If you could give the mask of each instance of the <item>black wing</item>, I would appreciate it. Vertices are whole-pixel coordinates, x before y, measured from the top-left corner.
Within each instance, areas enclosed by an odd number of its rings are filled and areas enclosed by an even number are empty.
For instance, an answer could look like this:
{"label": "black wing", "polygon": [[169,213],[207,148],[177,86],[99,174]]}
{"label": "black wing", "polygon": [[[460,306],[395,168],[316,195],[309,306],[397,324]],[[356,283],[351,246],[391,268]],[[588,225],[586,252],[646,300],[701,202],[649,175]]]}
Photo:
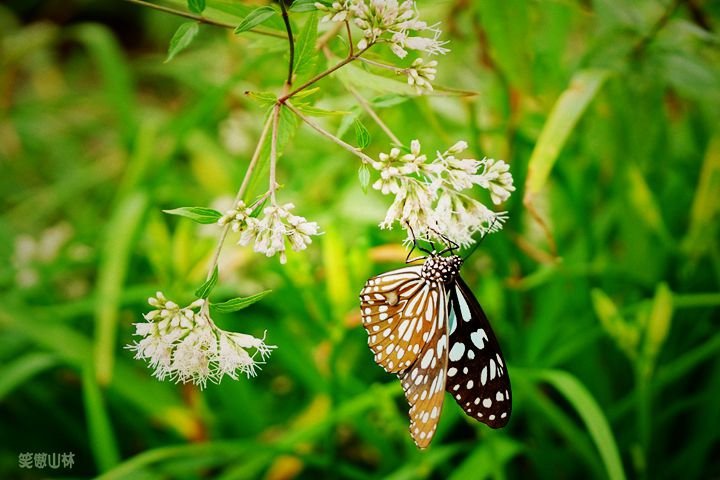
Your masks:
{"label": "black wing", "polygon": [[511,388],[505,362],[498,342],[483,311],[474,295],[465,282],[458,276],[455,283],[448,288],[449,316],[448,320],[449,336],[448,364],[446,389],[468,415],[495,429],[507,425],[511,412]]}

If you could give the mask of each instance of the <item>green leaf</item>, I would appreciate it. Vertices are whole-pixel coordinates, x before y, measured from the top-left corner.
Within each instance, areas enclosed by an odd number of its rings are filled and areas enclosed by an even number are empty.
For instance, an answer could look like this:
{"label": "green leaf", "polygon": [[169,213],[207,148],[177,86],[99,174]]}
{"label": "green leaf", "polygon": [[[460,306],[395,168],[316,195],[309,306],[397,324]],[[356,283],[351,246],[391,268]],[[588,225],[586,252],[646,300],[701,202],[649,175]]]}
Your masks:
{"label": "green leaf", "polygon": [[181,207],[170,210],[163,210],[164,213],[185,217],[190,219],[197,223],[204,224],[210,224],[215,223],[222,217],[221,213],[213,209],[204,207]]}
{"label": "green leaf", "polygon": [[296,41],[295,52],[296,57],[295,61],[294,70],[295,74],[302,74],[312,67],[315,63],[318,52],[315,48],[318,34],[318,21],[317,14],[312,13],[308,18]]}
{"label": "green leaf", "polygon": [[216,284],[218,279],[218,267],[216,266],[211,276],[196,290],[195,294],[197,298],[202,299],[206,299],[209,295]]}
{"label": "green leaf", "polygon": [[270,6],[263,6],[255,9],[247,15],[243,21],[238,25],[234,31],[236,35],[249,30],[263,23],[274,16],[278,12]]}
{"label": "green leaf", "polygon": [[210,307],[214,311],[221,313],[228,313],[238,311],[247,307],[257,302],[270,293],[271,293],[271,290],[267,290],[247,297],[239,297],[220,303],[211,303]]}
{"label": "green leaf", "polygon": [[53,355],[41,352],[36,352],[27,354],[3,365],[0,369],[0,402],[15,389],[19,387],[36,375],[57,365],[59,360]]}
{"label": "green leaf", "polygon": [[170,61],[180,52],[189,46],[199,32],[199,22],[187,22],[180,25],[171,40],[168,50],[168,54],[165,63]]}
{"label": "green leaf", "polygon": [[274,105],[277,101],[277,95],[271,92],[258,92],[248,91],[244,93],[251,98],[257,101],[260,105],[268,107]]}
{"label": "green leaf", "polygon": [[608,476],[611,480],[622,480],[626,478],[615,439],[606,417],[597,403],[585,386],[573,376],[563,371],[551,370],[546,370],[539,373],[539,377],[556,388],[576,410],[586,427],[598,450],[607,472]]}
{"label": "green leaf", "polygon": [[345,115],[349,114],[351,112],[347,111],[333,110],[328,110],[313,106],[307,103],[297,103],[293,102],[293,106],[302,112],[308,115],[313,116],[320,117],[324,116]]}
{"label": "green leaf", "polygon": [[673,295],[666,283],[660,283],[657,288],[650,313],[647,326],[645,341],[645,355],[650,364],[654,364],[655,359],[667,337],[670,328],[673,311]]}
{"label": "green leaf", "polygon": [[358,145],[361,149],[365,149],[370,143],[371,139],[369,132],[360,120],[356,118],[354,124],[356,139]]}
{"label": "green leaf", "polygon": [[370,179],[370,174],[369,169],[366,164],[362,164],[358,171],[358,176],[361,187],[364,193],[366,193],[369,185]]}
{"label": "green leaf", "polygon": [[[290,7],[290,11],[299,13],[318,10],[315,4],[317,0],[295,0]],[[318,2],[320,3],[327,4],[327,2]]]}
{"label": "green leaf", "polygon": [[187,0],[188,9],[192,12],[197,14],[201,14],[204,10],[206,6],[206,4],[205,0]]}
{"label": "green leaf", "polygon": [[578,121],[607,78],[609,73],[604,70],[585,70],[575,73],[568,87],[557,100],[543,128],[530,158],[525,186],[524,204],[530,204],[535,196],[542,189],[546,182],[557,158]]}

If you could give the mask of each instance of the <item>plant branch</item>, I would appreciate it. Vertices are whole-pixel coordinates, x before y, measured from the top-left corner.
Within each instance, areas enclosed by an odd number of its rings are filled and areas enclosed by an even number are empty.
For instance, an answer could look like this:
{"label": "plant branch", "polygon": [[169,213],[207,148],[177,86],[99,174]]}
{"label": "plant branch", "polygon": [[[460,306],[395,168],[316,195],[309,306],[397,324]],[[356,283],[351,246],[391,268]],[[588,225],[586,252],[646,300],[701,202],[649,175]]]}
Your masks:
{"label": "plant branch", "polygon": [[382,120],[374,110],[368,101],[363,97],[359,93],[355,88],[349,85],[345,85],[346,89],[353,95],[363,109],[375,122],[391,140],[395,145],[402,145],[402,143],[397,137]]}
{"label": "plant branch", "polygon": [[368,47],[354,54],[347,57],[332,67],[323,72],[322,72],[295,89],[279,98],[278,97],[277,103],[284,103],[291,97],[325,77],[358,58],[371,47],[369,45]]}
{"label": "plant branch", "polygon": [[271,140],[270,161],[269,184],[269,189],[271,197],[271,201],[273,205],[276,204],[276,196],[275,196],[277,185],[276,179],[277,149],[279,118],[280,109],[282,108],[282,104],[277,103],[273,108],[272,115],[272,129]]}
{"label": "plant branch", "polygon": [[321,127],[318,124],[311,120],[290,103],[285,101],[285,106],[291,110],[296,115],[305,123],[319,133],[332,141],[346,150],[359,157],[365,163],[369,163],[374,162],[372,158],[365,154],[357,147],[350,145]]}
{"label": "plant branch", "polygon": [[[238,26],[232,24],[212,19],[199,15],[159,5],[143,0],[124,0],[124,1],[175,15],[197,21],[197,22],[229,29],[234,29]],[[286,38],[282,34],[269,31],[250,29],[250,31],[257,34],[280,38]]]}
{"label": "plant branch", "polygon": [[290,23],[288,13],[285,4],[285,0],[279,0],[283,20],[287,33],[289,45],[289,57],[288,76],[286,81],[287,85],[291,85],[294,68],[294,64],[295,50],[294,40],[292,30]]}
{"label": "plant branch", "polygon": [[[239,201],[241,201],[249,184],[249,181],[256,167],[266,138],[273,118],[269,116],[264,125],[255,150],[249,164],[241,185],[235,197],[233,207],[236,207]],[[218,263],[220,254],[230,228],[230,222],[224,226],[213,256],[206,279],[210,279]]]}

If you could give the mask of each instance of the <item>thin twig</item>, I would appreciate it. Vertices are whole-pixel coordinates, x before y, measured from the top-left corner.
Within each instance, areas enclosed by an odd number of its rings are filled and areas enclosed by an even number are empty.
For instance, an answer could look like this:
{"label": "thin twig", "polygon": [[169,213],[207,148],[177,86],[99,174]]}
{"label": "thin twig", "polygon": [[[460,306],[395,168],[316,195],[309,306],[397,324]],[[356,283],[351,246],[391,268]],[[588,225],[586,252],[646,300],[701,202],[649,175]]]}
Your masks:
{"label": "thin twig", "polygon": [[[236,195],[234,202],[233,207],[237,206],[238,202],[242,199],[249,184],[249,181],[259,160],[263,145],[267,136],[272,120],[270,116],[265,123],[256,147],[240,187]],[[229,223],[224,226],[222,231],[211,262],[206,279],[210,279],[218,263],[220,254],[231,225]]]}
{"label": "thin twig", "polygon": [[353,41],[350,26],[350,25],[347,19],[344,22],[346,29],[348,39],[349,51],[349,56],[352,56],[354,53]]}
{"label": "thin twig", "polygon": [[398,138],[381,119],[374,110],[368,101],[363,97],[359,93],[355,88],[350,85],[346,84],[345,87],[356,99],[365,111],[375,122],[391,140],[395,145],[402,145],[402,142]]}
{"label": "thin twig", "polygon": [[[235,29],[237,25],[215,20],[199,15],[159,5],[143,0],[123,0],[127,2],[143,6],[163,12],[172,14],[206,24],[231,29]],[[249,31],[257,34],[269,36],[277,38],[286,38],[282,34],[269,31],[250,29]]]}
{"label": "thin twig", "polygon": [[271,196],[271,201],[273,205],[276,204],[276,197],[275,195],[277,186],[276,177],[277,151],[278,132],[279,120],[279,115],[282,104],[277,103],[273,108],[272,117],[271,150],[270,155],[269,189]]}
{"label": "thin twig", "polygon": [[406,72],[408,70],[403,68],[397,67],[379,62],[365,58],[360,58],[360,61],[375,66],[393,71],[397,74],[401,74]]}
{"label": "thin twig", "polygon": [[278,99],[278,103],[285,103],[290,98],[301,91],[344,66],[360,57],[370,46],[346,58],[327,70],[317,75],[292,91],[283,96]]}
{"label": "thin twig", "polygon": [[319,133],[343,148],[362,159],[363,163],[369,163],[374,162],[372,158],[360,151],[360,149],[349,144],[327,131],[311,120],[289,102],[285,102],[284,106],[286,106],[305,123]]}

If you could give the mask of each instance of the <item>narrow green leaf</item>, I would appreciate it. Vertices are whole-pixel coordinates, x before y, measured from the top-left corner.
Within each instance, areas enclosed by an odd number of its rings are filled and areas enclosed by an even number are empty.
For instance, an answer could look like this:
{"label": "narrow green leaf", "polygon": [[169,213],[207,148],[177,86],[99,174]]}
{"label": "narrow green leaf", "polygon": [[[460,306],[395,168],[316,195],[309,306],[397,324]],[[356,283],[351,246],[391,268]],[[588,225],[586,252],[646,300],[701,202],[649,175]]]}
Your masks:
{"label": "narrow green leaf", "polygon": [[362,122],[356,118],[354,122],[354,126],[357,144],[361,149],[365,149],[370,143],[371,139],[369,132]]}
{"label": "narrow green leaf", "polygon": [[263,6],[252,10],[236,28],[234,32],[237,34],[247,31],[265,22],[276,14],[276,10],[269,6]]}
{"label": "narrow green leaf", "polygon": [[96,286],[96,299],[94,315],[95,319],[94,364],[99,385],[107,385],[111,380],[115,367],[116,341],[119,313],[119,304],[130,264],[130,258],[135,251],[136,235],[142,224],[149,201],[148,195],[142,191],[135,191],[119,201],[113,210],[109,221],[105,227],[103,242],[101,247]]}
{"label": "narrow green leaf", "polygon": [[37,374],[58,364],[58,360],[54,355],[45,353],[29,353],[11,362],[4,365],[0,369],[0,402],[12,391]]}
{"label": "narrow green leaf", "polygon": [[271,290],[267,290],[247,297],[239,297],[220,303],[211,303],[210,307],[214,311],[221,313],[228,313],[238,311],[247,307],[257,302],[270,293],[271,293]]}
{"label": "narrow green leaf", "polygon": [[659,206],[652,191],[636,164],[627,166],[628,187],[626,190],[631,204],[643,222],[662,239],[668,241],[672,241],[661,214]]}
{"label": "narrow green leaf", "polygon": [[595,97],[608,76],[608,72],[604,70],[585,70],[575,73],[568,87],[557,100],[542,130],[529,161],[524,200],[525,204],[532,202],[533,198],[544,186],[554,165],[570,134],[589,104]]}
{"label": "narrow green leaf", "polygon": [[250,215],[250,217],[256,218],[259,216],[263,209],[267,201],[267,197],[262,200],[263,201],[257,202]]}
{"label": "narrow green leaf", "polygon": [[296,100],[304,98],[313,94],[319,91],[320,89],[319,87],[315,87],[313,88],[309,88],[301,91],[294,95],[292,98]]}
{"label": "narrow green leaf", "polygon": [[591,292],[591,299],[596,314],[600,321],[601,325],[605,331],[625,353],[630,358],[634,358],[636,354],[640,336],[637,326],[632,325],[623,318],[614,302],[606,293],[599,289],[593,289]]}
{"label": "narrow green leaf", "polygon": [[218,279],[218,267],[216,266],[211,276],[196,290],[195,294],[197,298],[202,299],[206,299],[209,295],[216,284]]}
{"label": "narrow green leaf", "polygon": [[606,416],[585,386],[573,376],[563,371],[551,370],[546,370],[539,373],[538,377],[555,387],[575,409],[585,425],[599,452],[606,469],[608,476],[611,480],[622,480],[626,478],[616,442]]}
{"label": "narrow green leaf", "polygon": [[690,224],[687,235],[683,242],[683,250],[696,254],[712,248],[716,245],[716,238],[713,234],[714,224],[712,220],[720,209],[720,204],[717,200],[717,195],[720,190],[720,135],[716,134],[708,144],[695,193],[690,214]]}
{"label": "narrow green leaf", "polygon": [[317,107],[306,103],[298,102],[293,102],[293,106],[302,112],[308,115],[312,116],[321,117],[325,116],[346,115],[350,113],[349,111],[332,110],[328,110]]}
{"label": "narrow green leaf", "polygon": [[361,187],[364,193],[366,193],[370,182],[370,174],[368,166],[364,164],[360,166],[358,171],[358,175]]}
{"label": "narrow green leaf", "polygon": [[187,22],[180,25],[171,39],[168,50],[168,54],[165,63],[170,61],[180,52],[189,46],[199,32],[199,22]]}
{"label": "narrow green leaf", "polygon": [[204,10],[206,6],[206,4],[205,0],[187,0],[188,8],[191,12],[198,14],[201,14]]}
{"label": "narrow green leaf", "polygon": [[257,101],[260,105],[268,107],[274,105],[277,100],[277,95],[271,92],[258,92],[248,91],[244,94]]}
{"label": "narrow green leaf", "polygon": [[318,15],[314,13],[309,16],[298,37],[296,42],[295,51],[296,59],[295,57],[294,72],[297,74],[301,74],[308,70],[315,62],[318,52],[315,48],[318,34]]}
{"label": "narrow green leaf", "polygon": [[[294,0],[290,8],[290,11],[299,13],[318,10],[315,4],[318,0]],[[320,3],[327,4],[327,2],[318,2]]]}
{"label": "narrow green leaf", "polygon": [[648,321],[645,340],[645,355],[650,364],[654,364],[655,359],[667,337],[670,328],[673,311],[673,295],[666,283],[660,283],[657,287]]}
{"label": "narrow green leaf", "polygon": [[213,209],[204,207],[182,207],[174,209],[168,210],[163,210],[164,213],[185,217],[190,219],[197,223],[204,224],[210,224],[215,223],[222,217],[221,213]]}
{"label": "narrow green leaf", "polygon": [[108,413],[102,391],[96,380],[93,369],[93,363],[89,361],[84,364],[82,371],[83,387],[83,397],[90,447],[99,471],[107,471],[119,464],[120,456],[117,441]]}

